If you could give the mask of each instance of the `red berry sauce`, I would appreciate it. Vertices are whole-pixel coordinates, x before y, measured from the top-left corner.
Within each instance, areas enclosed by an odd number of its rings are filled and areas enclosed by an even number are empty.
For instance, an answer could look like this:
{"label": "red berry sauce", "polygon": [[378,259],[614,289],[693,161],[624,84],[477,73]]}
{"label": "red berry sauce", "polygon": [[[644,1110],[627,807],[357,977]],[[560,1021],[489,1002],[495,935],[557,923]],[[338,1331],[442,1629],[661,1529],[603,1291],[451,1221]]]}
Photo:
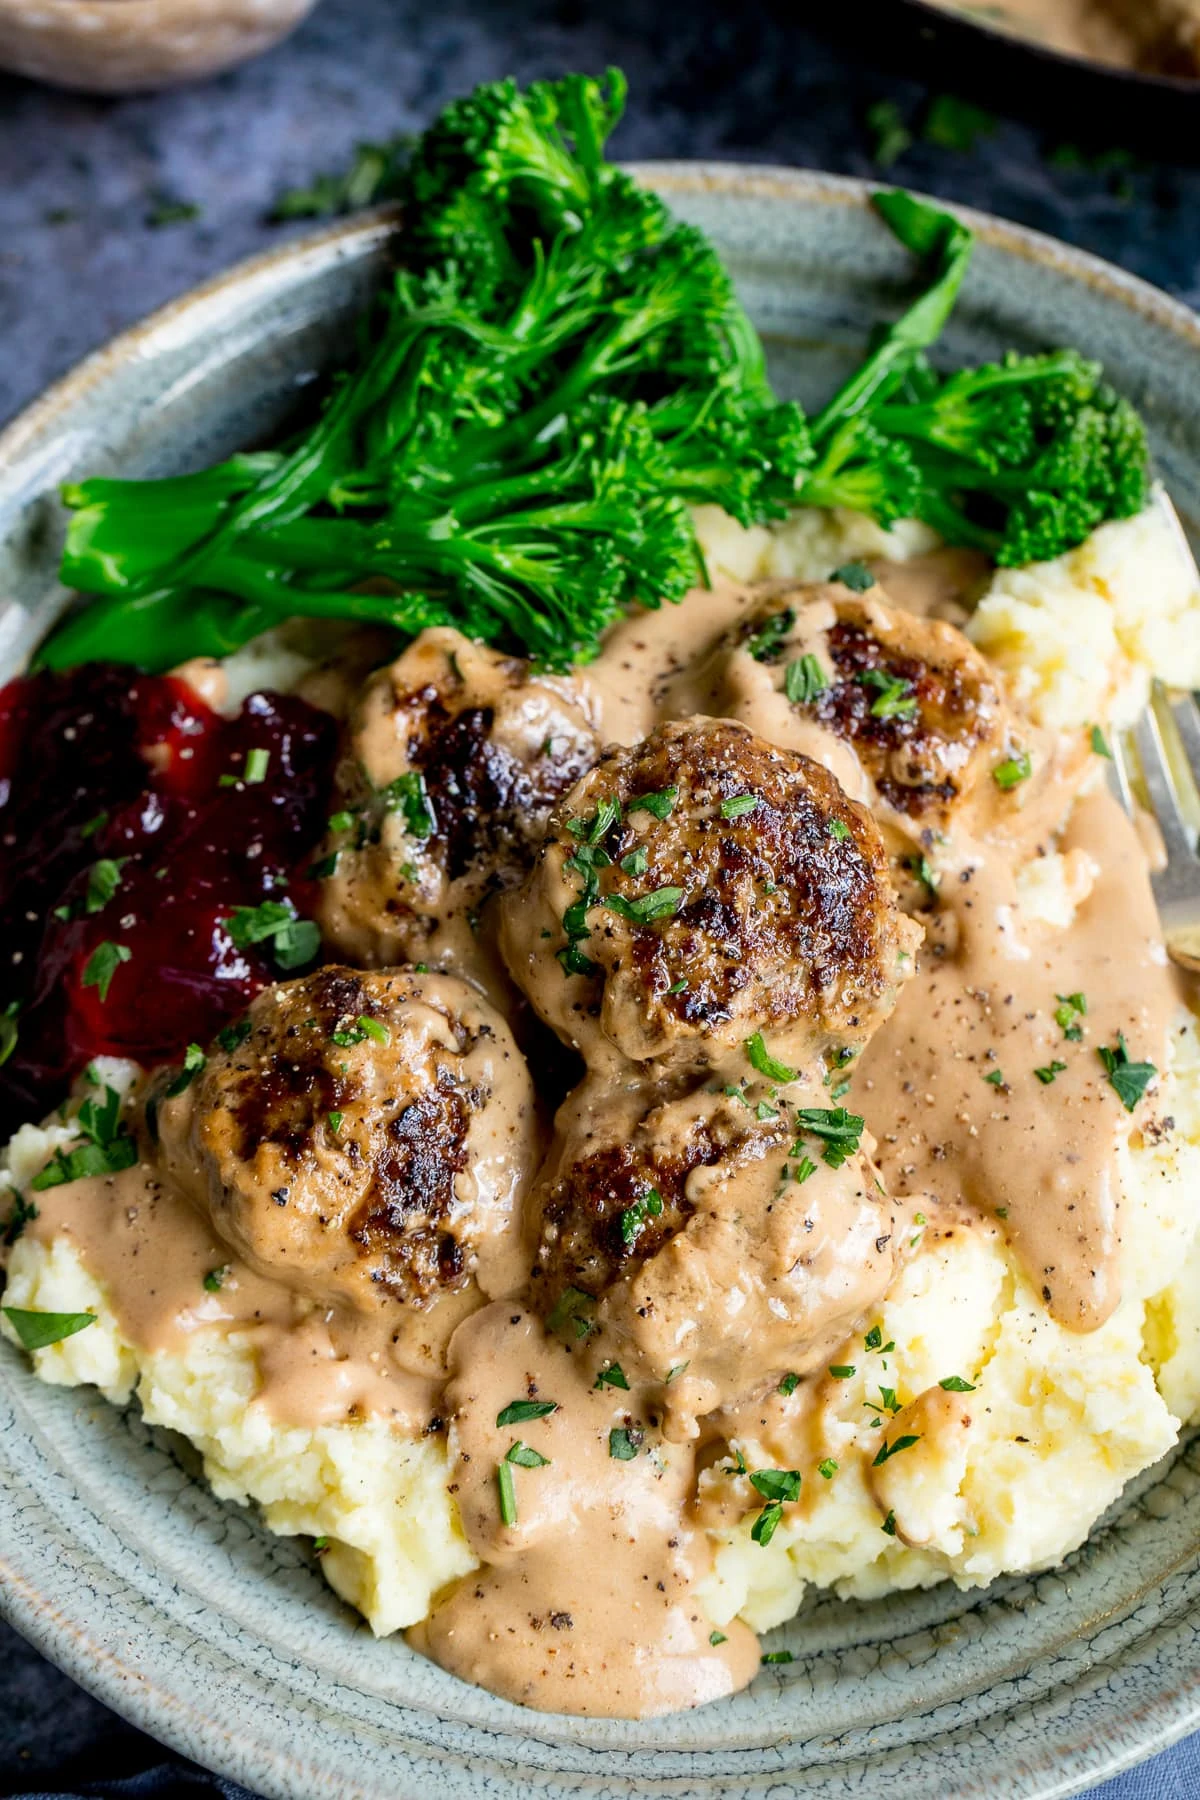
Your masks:
{"label": "red berry sauce", "polygon": [[[311,909],[314,889],[308,870],[327,815],[337,734],[334,720],[294,696],[251,694],[236,719],[223,719],[177,678],[143,676],[120,665],[90,664],[70,672],[19,678],[0,690],[0,1010],[17,1002],[17,1045],[0,1070],[0,1131],[56,1104],[71,1078],[98,1052],[128,1056],[147,1064],[177,1059],[190,1041],[203,1044],[277,974],[270,940],[238,949],[225,923],[236,908],[289,899],[301,917]],[[114,965],[107,988],[85,973],[101,944],[128,950],[103,952]],[[112,861],[120,864],[116,890],[104,897],[113,880]]]}

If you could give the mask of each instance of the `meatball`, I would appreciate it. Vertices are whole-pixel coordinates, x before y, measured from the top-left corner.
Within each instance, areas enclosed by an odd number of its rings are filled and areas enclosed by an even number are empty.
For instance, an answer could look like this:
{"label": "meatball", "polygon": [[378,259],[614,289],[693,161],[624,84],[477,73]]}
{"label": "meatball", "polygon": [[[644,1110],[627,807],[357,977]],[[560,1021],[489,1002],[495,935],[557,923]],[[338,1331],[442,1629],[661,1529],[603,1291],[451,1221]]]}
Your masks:
{"label": "meatball", "polygon": [[535,1239],[532,1293],[549,1326],[595,1362],[597,1381],[614,1362],[628,1382],[658,1384],[676,1433],[691,1433],[692,1420],[790,1372],[801,1373],[816,1365],[886,1290],[904,1237],[863,1143],[863,1120],[830,1105],[824,1088],[787,1094],[748,1073],[747,1081],[716,1087],[653,1086],[633,1075],[622,1085],[591,1076],[560,1110],[553,1147],[531,1195],[528,1208]]}
{"label": "meatball", "polygon": [[803,1066],[862,1042],[891,1010],[921,934],[898,910],[877,828],[823,767],[803,755],[774,747],[736,722],[697,718],[664,726],[635,748],[612,748],[552,814],[539,862],[525,886],[502,902],[501,942],[512,973],[544,1019],[591,1060],[608,1054],[678,1066],[718,1063],[757,1031],[768,1034],[774,1055]]}
{"label": "meatball", "polygon": [[991,805],[1003,795],[989,776],[1013,748],[1015,725],[996,674],[960,631],[943,621],[917,617],[890,604],[878,585],[861,594],[833,582],[777,593],[739,621],[710,659],[702,692],[712,711],[740,718],[775,741],[819,757],[854,796],[869,804],[892,835],[910,845],[945,835],[966,813]]}
{"label": "meatball", "polygon": [[363,972],[329,965],[304,978],[267,988],[255,999],[240,1026],[225,1031],[187,1092],[160,1105],[157,1124],[169,1168],[210,1214],[217,1232],[253,1267],[315,1300],[369,1313],[422,1314],[450,1294],[502,1295],[520,1285],[523,1274],[519,1213],[537,1145],[532,1084],[505,1022],[469,985],[453,976]]}
{"label": "meatball", "polygon": [[316,865],[324,877],[318,915],[326,940],[353,962],[375,968],[407,961],[437,963],[487,981],[486,954],[475,942],[480,910],[490,893],[518,881],[529,866],[549,808],[593,764],[598,750],[589,701],[571,678],[534,674],[530,664],[479,645],[446,627],[423,632],[397,661],[368,678],[350,714],[328,838]]}

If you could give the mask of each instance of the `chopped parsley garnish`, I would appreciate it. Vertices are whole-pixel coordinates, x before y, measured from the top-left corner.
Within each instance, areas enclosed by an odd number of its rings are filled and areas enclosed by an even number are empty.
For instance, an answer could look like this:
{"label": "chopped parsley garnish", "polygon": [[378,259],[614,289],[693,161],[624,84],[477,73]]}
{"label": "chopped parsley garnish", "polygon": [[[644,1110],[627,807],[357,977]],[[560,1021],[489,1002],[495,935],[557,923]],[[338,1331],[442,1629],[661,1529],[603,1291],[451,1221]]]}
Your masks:
{"label": "chopped parsley garnish", "polygon": [[797,1500],[800,1491],[801,1477],[799,1471],[763,1470],[750,1474],[751,1485],[768,1501],[757,1517],[751,1531],[751,1539],[763,1547],[769,1544],[782,1518],[784,1504]]}
{"label": "chopped parsley garnish", "polygon": [[650,1188],[647,1193],[639,1197],[631,1207],[622,1212],[620,1222],[622,1242],[627,1246],[635,1243],[649,1217],[662,1215],[664,1203],[660,1192],[655,1188]]}
{"label": "chopped parsley garnish", "polygon": [[242,1019],[223,1028],[217,1033],[216,1040],[220,1048],[231,1055],[245,1043],[251,1034],[252,1028],[248,1020]]}
{"label": "chopped parsley garnish", "polygon": [[865,563],[860,560],[854,560],[841,565],[833,571],[829,578],[831,582],[838,582],[857,593],[864,593],[876,584],[875,577]]}
{"label": "chopped parsley garnish", "polygon": [[594,1320],[591,1315],[596,1303],[592,1295],[569,1285],[564,1291],[546,1319],[547,1329],[560,1335],[572,1337],[577,1341],[585,1338],[594,1327]]}
{"label": "chopped parsley garnish", "polygon": [[333,1111],[328,1116],[328,1125],[330,1132],[333,1136],[337,1136],[340,1132],[344,1119],[344,1114],[340,1111]]}
{"label": "chopped parsley garnish", "polygon": [[709,1636],[709,1642],[711,1646],[716,1647],[728,1641],[727,1635],[718,1630],[714,1629]]}
{"label": "chopped parsley garnish", "polygon": [[13,999],[0,1012],[0,1065],[6,1062],[12,1054],[18,1041],[18,1030],[19,1002]]}
{"label": "chopped parsley garnish", "polygon": [[984,1074],[983,1079],[989,1084],[997,1088],[1001,1088],[1005,1086],[1005,1080],[1002,1071],[997,1068],[991,1070]]}
{"label": "chopped parsley garnish", "polygon": [[27,1202],[22,1194],[15,1189],[9,1189],[12,1203],[8,1216],[0,1227],[0,1244],[9,1247],[16,1243],[24,1231],[26,1225],[38,1217],[38,1209],[35,1203]]}
{"label": "chopped parsley garnish", "polygon": [[324,880],[333,876],[337,870],[340,858],[340,850],[335,850],[311,865],[308,871],[309,879]]}
{"label": "chopped parsley garnish", "polygon": [[911,719],[917,711],[917,699],[912,690],[912,683],[907,678],[889,675],[885,670],[874,668],[862,671],[855,678],[859,684],[876,691],[877,696],[870,706],[871,716],[883,720],[894,718]]}
{"label": "chopped parsley garnish", "polygon": [[255,747],[247,750],[243,779],[247,785],[257,785],[264,782],[270,765],[270,751],[262,747]]}
{"label": "chopped parsley garnish", "polygon": [[552,1401],[538,1401],[526,1399],[511,1402],[498,1414],[496,1422],[498,1428],[542,1418],[554,1413],[557,1409],[557,1403]]}
{"label": "chopped parsley garnish", "polygon": [[330,816],[328,820],[328,828],[335,833],[347,831],[353,828],[355,821],[355,813],[348,810],[341,810]]}
{"label": "chopped parsley garnish", "polygon": [[763,662],[770,661],[779,654],[783,641],[795,624],[795,613],[790,609],[785,609],[773,615],[753,634],[746,641],[745,648],[754,659]]}
{"label": "chopped parsley garnish", "polygon": [[659,791],[640,796],[628,802],[627,811],[631,814],[637,811],[646,811],[659,821],[667,820],[673,810],[678,798],[679,791],[677,786],[672,785]]}
{"label": "chopped parsley garnish", "polygon": [[367,1015],[359,1015],[352,1026],[337,1029],[330,1034],[331,1042],[340,1047],[352,1047],[365,1041],[368,1037],[384,1046],[390,1044],[390,1030],[386,1024]]}
{"label": "chopped parsley garnish", "polygon": [[224,1264],[209,1270],[204,1276],[202,1284],[206,1292],[213,1293],[219,1292],[230,1272],[231,1265]]}
{"label": "chopped parsley garnish", "polygon": [[672,1366],[668,1371],[665,1378],[665,1382],[669,1384],[683,1374],[689,1366],[690,1358],[689,1360]]}
{"label": "chopped parsley garnish", "polygon": [[88,875],[85,902],[85,913],[92,915],[102,910],[114,896],[121,884],[121,871],[128,858],[103,858],[92,865]]}
{"label": "chopped parsley garnish", "polygon": [[39,1192],[83,1178],[117,1173],[136,1164],[138,1152],[135,1140],[120,1122],[120,1097],[115,1089],[106,1086],[103,1101],[84,1100],[75,1121],[82,1140],[68,1151],[58,1148],[49,1163],[29,1183],[33,1190]]}
{"label": "chopped parsley garnish", "polygon": [[82,985],[97,987],[101,1003],[106,1002],[111,983],[117,969],[121,964],[130,961],[131,950],[125,945],[105,940],[97,946],[88,959],[82,974]]}
{"label": "chopped parsley garnish", "polygon": [[905,1434],[890,1443],[884,1442],[880,1447],[873,1461],[873,1468],[882,1465],[896,1455],[911,1447],[920,1441],[920,1434]]}
{"label": "chopped parsley garnish", "polygon": [[895,1538],[897,1530],[894,1511],[889,1511],[881,1527],[883,1533]]}
{"label": "chopped parsley garnish", "polygon": [[623,872],[632,877],[639,877],[646,872],[648,865],[648,855],[645,849],[639,846],[620,859],[620,866]]}
{"label": "chopped parsley garnish", "polygon": [[933,869],[926,854],[910,857],[908,866],[916,878],[926,889],[930,895],[935,895],[940,887],[941,875]]}
{"label": "chopped parsley garnish", "polygon": [[183,1093],[190,1086],[196,1075],[204,1068],[206,1061],[205,1053],[199,1044],[192,1043],[187,1046],[181,1068],[165,1090],[165,1098],[173,1098]]}
{"label": "chopped parsley garnish", "polygon": [[1,1309],[24,1348],[31,1352],[50,1346],[76,1334],[95,1322],[97,1315],[91,1312],[56,1312],[5,1307]]}
{"label": "chopped parsley garnish", "polygon": [[785,674],[785,694],[790,703],[798,705],[810,703],[829,687],[829,683],[819,661],[813,653],[807,653],[788,665]]}
{"label": "chopped parsley garnish", "polygon": [[796,1071],[788,1065],[771,1056],[766,1046],[763,1034],[759,1031],[746,1039],[744,1045],[749,1061],[755,1070],[769,1080],[781,1083],[788,1083],[796,1079]]}
{"label": "chopped parsley garnish", "polygon": [[722,1466],[722,1473],[729,1475],[743,1475],[747,1473],[747,1467],[743,1451],[738,1447],[735,1451],[735,1463]]}
{"label": "chopped parsley garnish", "polygon": [[1008,791],[1030,778],[1033,769],[1029,752],[1023,750],[995,765],[992,772],[995,783],[1002,791]]}
{"label": "chopped parsley garnish", "polygon": [[722,800],[720,804],[720,812],[722,817],[728,820],[739,817],[754,810],[758,803],[757,796],[748,793],[744,793]]}
{"label": "chopped parsley garnish", "polygon": [[245,949],[256,944],[271,941],[274,959],[278,967],[288,971],[301,967],[315,957],[320,947],[320,932],[314,921],[298,918],[292,903],[267,900],[253,907],[239,907],[223,921],[231,940],[238,949]]}
{"label": "chopped parsley garnish", "polygon": [[319,1555],[323,1554],[328,1550],[331,1540],[327,1535],[322,1535],[314,1538],[312,1546],[314,1551]]}
{"label": "chopped parsley garnish", "polygon": [[876,1325],[871,1328],[864,1338],[864,1345],[869,1350],[876,1351],[882,1348],[882,1331],[880,1326]]}
{"label": "chopped parsley garnish", "polygon": [[94,836],[105,827],[108,821],[109,815],[107,811],[102,811],[86,822],[80,829],[80,835],[86,840]]}
{"label": "chopped parsley garnish", "polygon": [[1113,753],[1100,726],[1092,725],[1090,733],[1090,743],[1092,751],[1096,754],[1112,761]]}
{"label": "chopped parsley garnish", "polygon": [[839,841],[850,840],[851,834],[848,825],[840,819],[834,818],[829,821],[828,831],[830,836]]}
{"label": "chopped parsley garnish", "polygon": [[830,1480],[837,1471],[839,1466],[836,1460],[831,1458],[825,1458],[818,1464],[818,1472],[825,1480]]}
{"label": "chopped parsley garnish", "polygon": [[415,840],[424,841],[432,835],[436,822],[422,772],[410,769],[390,783],[383,791],[384,802],[390,811],[401,811],[407,832]]}
{"label": "chopped parsley garnish", "polygon": [[631,901],[618,894],[611,894],[605,897],[603,904],[618,915],[636,924],[646,924],[661,918],[674,916],[683,897],[683,888],[675,886],[665,886]]}
{"label": "chopped parsley garnish", "polygon": [[599,1372],[593,1385],[596,1391],[607,1386],[625,1391],[629,1391],[629,1383],[619,1363],[614,1363]]}
{"label": "chopped parsley garnish", "polygon": [[800,1381],[800,1377],[797,1373],[789,1372],[778,1383],[777,1392],[786,1397],[793,1394]]}
{"label": "chopped parsley garnish", "polygon": [[795,1470],[770,1469],[752,1472],[749,1478],[752,1486],[768,1501],[791,1502],[798,1498],[801,1484],[801,1474]]}
{"label": "chopped parsley garnish", "polygon": [[757,1103],[754,1109],[756,1118],[761,1122],[771,1121],[779,1117],[778,1109],[772,1106],[765,1100]]}
{"label": "chopped parsley garnish", "polygon": [[[865,1122],[863,1117],[840,1107],[834,1109],[820,1108],[799,1109],[796,1116],[798,1125],[803,1133],[816,1137],[823,1142],[822,1159],[831,1169],[839,1168],[858,1150]],[[801,1152],[798,1144],[793,1150],[793,1156]]]}
{"label": "chopped parsley garnish", "polygon": [[1123,1033],[1118,1032],[1116,1048],[1098,1047],[1097,1054],[1104,1067],[1110,1084],[1120,1099],[1126,1111],[1132,1113],[1158,1074],[1156,1066],[1148,1061],[1136,1062],[1130,1060]]}
{"label": "chopped parsley garnish", "polygon": [[784,1665],[792,1663],[794,1659],[793,1653],[787,1649],[763,1654],[760,1661],[764,1665]]}
{"label": "chopped parsley garnish", "polygon": [[855,1365],[833,1365],[829,1367],[829,1375],[835,1379],[842,1380],[852,1378],[856,1372]]}
{"label": "chopped parsley garnish", "polygon": [[614,1427],[609,1434],[609,1457],[621,1461],[629,1461],[635,1459],[644,1440],[644,1433],[635,1427]]}
{"label": "chopped parsley garnish", "polygon": [[505,1456],[505,1462],[524,1468],[534,1468],[550,1466],[550,1460],[535,1449],[517,1440],[510,1447]]}
{"label": "chopped parsley garnish", "polygon": [[1054,1014],[1055,1021],[1062,1031],[1065,1038],[1070,1041],[1081,1041],[1083,1034],[1080,1019],[1086,1015],[1088,1010],[1086,998],[1082,991],[1068,995],[1056,994],[1056,998],[1060,1003]]}
{"label": "chopped parsley garnish", "polygon": [[1060,1073],[1065,1072],[1067,1065],[1061,1061],[1056,1059],[1044,1067],[1035,1067],[1033,1072],[1038,1081],[1044,1085],[1050,1085]]}
{"label": "chopped parsley garnish", "polygon": [[497,1467],[497,1482],[501,1520],[505,1526],[515,1526],[518,1518],[514,1479],[511,1465],[506,1458]]}
{"label": "chopped parsley garnish", "polygon": [[975,1391],[975,1384],[970,1383],[960,1376],[954,1375],[940,1380],[938,1385],[945,1391],[962,1393]]}
{"label": "chopped parsley garnish", "polygon": [[689,984],[687,978],[681,978],[669,986],[666,990],[667,996],[675,996],[686,992]]}
{"label": "chopped parsley garnish", "polygon": [[817,1164],[805,1153],[791,1169],[792,1178],[798,1185],[804,1183],[816,1173]]}

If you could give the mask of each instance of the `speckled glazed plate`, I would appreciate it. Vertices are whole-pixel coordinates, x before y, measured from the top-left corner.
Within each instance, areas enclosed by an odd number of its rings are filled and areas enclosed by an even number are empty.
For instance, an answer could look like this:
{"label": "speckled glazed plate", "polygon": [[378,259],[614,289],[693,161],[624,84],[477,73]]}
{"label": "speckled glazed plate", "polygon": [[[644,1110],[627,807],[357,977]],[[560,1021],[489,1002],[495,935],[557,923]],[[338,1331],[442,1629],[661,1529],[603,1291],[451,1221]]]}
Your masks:
{"label": "speckled glazed plate", "polygon": [[[302,1544],[271,1538],[249,1513],[211,1498],[186,1447],[87,1392],[45,1388],[6,1343],[0,1346],[0,1606],[15,1626],[99,1698],[182,1752],[279,1800],[507,1800],[662,1796],[662,1800],[809,1797],[813,1800],[1044,1800],[1076,1793],[1200,1724],[1200,1440],[1194,1439],[1136,1485],[1062,1569],[964,1596],[949,1586],[864,1606],[818,1598],[773,1641],[796,1660],[764,1670],[748,1693],[692,1713],[633,1725],[527,1713],[446,1675],[395,1640],[378,1643],[329,1592]],[[370,217],[303,241],[195,292],[90,359],[0,436],[0,671],[14,671],[63,599],[53,574],[62,527],[55,484],[85,472],[172,473],[258,439],[282,422],[313,372],[335,357],[388,255],[389,221]],[[897,305],[911,271],[853,182],[782,171],[667,164],[641,173],[719,243],[767,340],[778,386],[815,402],[859,354],[871,322]],[[1060,244],[978,216],[978,253],[944,348],[956,360],[1069,341],[1100,357],[1149,418],[1161,469],[1185,517],[1200,518],[1200,322],[1166,297]]]}

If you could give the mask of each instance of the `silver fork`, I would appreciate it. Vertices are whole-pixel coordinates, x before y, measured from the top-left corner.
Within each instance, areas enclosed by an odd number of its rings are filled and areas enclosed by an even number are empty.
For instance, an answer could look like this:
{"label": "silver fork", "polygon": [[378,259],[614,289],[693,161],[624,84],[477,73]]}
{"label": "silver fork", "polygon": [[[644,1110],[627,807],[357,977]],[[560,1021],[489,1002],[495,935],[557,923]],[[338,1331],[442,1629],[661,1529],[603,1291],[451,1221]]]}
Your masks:
{"label": "silver fork", "polygon": [[1140,803],[1147,801],[1161,835],[1165,856],[1151,872],[1151,881],[1169,954],[1181,966],[1200,973],[1200,708],[1194,695],[1173,693],[1156,680],[1149,705],[1130,733],[1113,733],[1113,785],[1127,813],[1134,817]]}
{"label": "silver fork", "polygon": [[[1191,971],[1200,971],[1200,708],[1195,695],[1170,690],[1158,680],[1153,683],[1150,704],[1130,733],[1113,733],[1113,786],[1127,814],[1134,818],[1139,806],[1147,803],[1161,834],[1165,856],[1161,867],[1152,868],[1151,880],[1168,951],[1174,960]],[[1191,564],[1200,587],[1200,572],[1185,529],[1167,492],[1159,485],[1153,499],[1171,529],[1181,553]]]}

